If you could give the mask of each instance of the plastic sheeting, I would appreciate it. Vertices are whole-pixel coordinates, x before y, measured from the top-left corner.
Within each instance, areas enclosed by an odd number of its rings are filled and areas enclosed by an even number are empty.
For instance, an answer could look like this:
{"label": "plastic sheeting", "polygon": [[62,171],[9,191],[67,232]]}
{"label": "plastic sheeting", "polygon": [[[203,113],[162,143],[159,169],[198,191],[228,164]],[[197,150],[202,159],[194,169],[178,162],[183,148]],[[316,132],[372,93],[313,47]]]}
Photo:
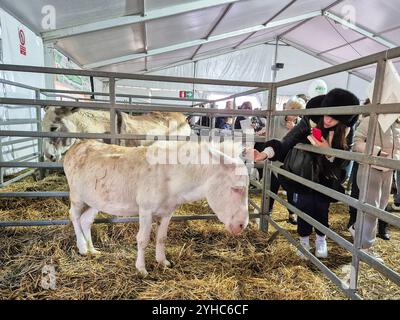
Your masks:
{"label": "plastic sheeting", "polygon": [[[3,63],[42,66],[44,65],[43,52],[42,40],[31,31],[23,26],[16,20],[0,9],[1,36],[2,42]],[[16,120],[21,119],[29,119],[36,120],[36,108],[25,106],[20,106],[0,105],[0,121]],[[14,150],[13,145],[1,147],[4,161],[11,161],[15,159],[28,156],[37,152],[37,140],[16,145],[15,148],[27,147],[22,150]],[[17,82],[36,87],[44,87],[44,76],[37,74],[31,74],[12,72],[1,72],[0,77],[4,79]],[[1,84],[0,96],[4,97],[25,98],[35,98],[35,92],[30,90],[19,88],[14,86]],[[0,126],[0,130],[27,130],[37,131],[36,124],[21,124],[19,125],[4,125]],[[19,30],[23,30],[25,34],[26,48],[26,55],[20,54],[20,49]],[[0,137],[1,141],[4,142],[20,138],[4,137]],[[5,173],[13,173],[18,169],[7,169]]]}
{"label": "plastic sheeting", "polygon": [[[172,65],[190,59],[197,48],[196,42],[207,37],[212,29],[211,36],[226,35],[222,39],[205,44],[197,51],[197,56],[205,54],[211,55],[222,50],[229,50],[240,44],[245,46],[251,44],[268,42],[298,23],[291,20],[279,27],[257,32],[247,39],[249,33],[238,35],[234,32],[245,28],[259,26],[268,22],[274,22],[320,11],[329,7],[328,11],[346,19],[354,15],[354,23],[396,44],[400,44],[398,33],[400,25],[398,18],[400,11],[398,0],[345,0],[340,2],[332,0],[299,0],[294,2],[289,0],[241,0],[234,3],[226,3],[222,5],[213,5],[212,0],[200,10],[195,10],[173,15],[169,9],[184,5],[187,9],[190,3],[197,4],[201,1],[165,0],[150,0],[145,2],[137,0],[73,0],[69,1],[59,0],[3,0],[1,5],[38,33],[44,31],[42,22],[46,15],[41,11],[48,5],[53,6],[56,11],[56,29],[72,26],[79,30],[79,25],[142,13],[144,2],[146,11],[163,10],[165,15],[161,18],[122,27],[117,27],[61,39],[56,43],[68,55],[83,65],[106,60],[119,58],[136,53],[143,53],[147,44],[149,50],[160,49],[161,53],[150,57],[147,62],[143,58],[101,67],[102,70],[129,72],[139,72]],[[283,36],[320,55],[338,63],[373,53],[385,48],[370,39],[359,41],[365,37],[355,31],[343,28],[338,24],[325,17],[315,17]],[[344,46],[337,52],[326,52],[339,46]],[[176,45],[177,50],[170,51],[172,45]],[[352,41],[357,42],[349,46]]]}
{"label": "plastic sheeting", "polygon": [[[275,45],[263,45],[200,61],[196,63],[196,78],[203,78],[265,82],[273,81],[273,72],[270,68],[273,64],[275,55]],[[284,63],[285,68],[277,72],[277,81],[295,77],[310,72],[329,67],[329,64],[300,51],[292,47],[280,45],[278,51],[278,62]],[[352,91],[362,99],[366,98],[368,82],[346,72],[321,78],[327,83],[329,90],[336,87],[347,88]],[[152,95],[168,95],[177,97],[180,90],[192,90],[194,86],[183,84],[130,81],[123,81],[117,83],[126,85],[125,92],[129,92],[129,86],[143,86],[142,92],[146,92],[146,85]],[[195,84],[195,97],[207,99],[216,95],[228,96],[235,93],[246,91],[251,88],[239,87],[217,86]],[[194,64],[190,63],[155,72],[150,74],[173,76],[193,77]],[[282,103],[288,97],[301,93],[307,94],[311,81],[307,81],[302,83],[281,88],[278,91],[279,96],[283,96]],[[267,94],[254,94],[261,106],[266,107]]]}

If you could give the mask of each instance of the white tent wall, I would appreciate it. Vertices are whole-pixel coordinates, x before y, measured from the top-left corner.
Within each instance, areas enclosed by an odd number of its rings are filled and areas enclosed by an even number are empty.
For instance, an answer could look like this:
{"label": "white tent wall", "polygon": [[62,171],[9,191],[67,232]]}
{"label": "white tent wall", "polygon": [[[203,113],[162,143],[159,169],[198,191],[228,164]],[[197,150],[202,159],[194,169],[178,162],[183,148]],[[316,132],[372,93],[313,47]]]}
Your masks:
{"label": "white tent wall", "polygon": [[[145,95],[149,97],[149,99],[143,99],[135,98],[134,102],[144,102],[159,103],[183,105],[191,105],[186,101],[164,101],[157,99],[151,99],[151,97],[157,96],[170,97],[175,98],[179,97],[179,91],[193,91],[194,87],[192,84],[180,83],[172,83],[149,81],[121,80],[118,80],[116,84],[116,92],[120,94]],[[149,73],[156,75],[161,75],[179,77],[185,77],[194,78],[194,63],[190,63],[162,70],[158,72]],[[105,81],[104,92],[108,92],[108,83]],[[200,96],[197,91],[195,97],[199,98]],[[198,88],[196,85],[195,87],[196,91]],[[198,70],[197,66],[195,70]]]}
{"label": "white tent wall", "polygon": [[[0,10],[1,36],[2,44],[2,63],[23,65],[44,66],[43,45],[41,38],[36,36],[33,32],[23,25],[13,17],[1,9]],[[36,109],[31,107],[2,105],[0,107],[0,122],[16,119],[32,119],[36,120]],[[1,72],[0,77],[4,79],[17,82],[36,87],[44,87],[44,76],[39,74],[11,72]],[[28,142],[17,145],[18,149],[25,146],[28,148],[15,151],[12,145],[2,147],[3,160],[10,161],[38,152],[37,147],[37,140],[32,142]],[[25,98],[35,98],[35,92],[34,91],[1,84],[0,96],[4,97]],[[21,125],[0,125],[0,130],[18,130],[37,131],[36,124],[23,124]],[[25,41],[26,55],[20,53],[20,40],[19,33],[22,29],[25,35]],[[10,140],[14,140],[19,138],[13,138],[4,137],[0,138],[3,143]],[[7,169],[4,173],[9,174],[16,172],[18,169]]]}
{"label": "white tent wall", "polygon": [[[295,77],[304,74],[330,67],[331,65],[321,60],[290,46],[280,46],[278,50],[278,61],[285,64],[284,69],[278,71],[276,80],[279,81]],[[361,99],[365,98],[367,92],[368,82],[354,75],[350,75],[346,72],[341,73],[321,78],[326,82],[329,90],[338,87],[347,89],[351,91]],[[313,81],[308,81],[279,89],[278,95],[284,95],[289,96],[301,93],[307,94],[310,85]]]}
{"label": "white tent wall", "polygon": [[[196,61],[196,78],[205,78],[250,81],[260,81],[269,82],[273,80],[273,72],[271,68],[274,63],[275,55],[275,45],[265,44],[202,60]],[[276,80],[279,81],[329,67],[332,65],[290,46],[284,45],[279,45],[277,62],[285,63],[284,69],[278,70]],[[327,83],[328,90],[338,87],[346,88],[353,92],[361,99],[365,99],[368,82],[356,76],[344,72],[339,74],[321,78]],[[245,91],[250,88],[238,87],[199,85],[195,85],[195,97],[209,99],[210,95],[221,94],[227,96],[234,93]],[[154,83],[148,84],[153,95],[178,96],[180,90],[192,90],[193,86],[189,85],[170,83]],[[194,73],[194,63],[189,63],[149,73],[158,75],[192,77]],[[279,89],[278,94],[281,98],[277,101],[284,101],[287,97],[302,93],[307,94],[311,81],[285,87]],[[145,83],[136,81],[120,81],[118,85],[126,85],[123,92],[130,93],[129,86],[143,87]],[[264,108],[266,101],[266,94],[255,94],[260,103]],[[160,91],[155,93],[155,87]],[[282,104],[277,104],[279,109]]]}

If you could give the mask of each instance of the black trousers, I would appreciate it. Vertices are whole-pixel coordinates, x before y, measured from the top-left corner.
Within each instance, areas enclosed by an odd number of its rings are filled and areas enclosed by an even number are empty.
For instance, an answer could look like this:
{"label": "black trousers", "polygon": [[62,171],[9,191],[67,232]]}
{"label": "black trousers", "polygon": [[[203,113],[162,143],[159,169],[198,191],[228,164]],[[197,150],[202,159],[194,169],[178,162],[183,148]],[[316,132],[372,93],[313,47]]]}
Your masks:
{"label": "black trousers", "polygon": [[[254,145],[254,149],[255,149],[260,152],[264,151],[266,147],[266,143],[262,142],[256,142]],[[259,175],[260,180],[263,176],[263,168],[257,168]]]}
{"label": "black trousers", "polygon": [[[351,192],[350,196],[356,199],[360,198],[359,197],[359,193],[360,193],[357,183],[357,175],[359,164],[356,162],[354,162],[351,173],[350,177],[351,185]],[[357,209],[353,207],[349,206],[349,217],[348,228],[353,225],[355,224],[357,216]]]}
{"label": "black trousers", "polygon": [[[273,193],[277,194],[280,187],[280,184],[278,179],[273,172],[272,174],[271,172],[271,184],[270,189]],[[293,193],[289,192],[287,192],[287,199],[290,204],[294,205],[293,200]],[[269,208],[269,212],[272,212],[273,207],[274,203],[275,200],[272,198],[270,198]],[[288,209],[290,215],[294,213],[289,210]]]}
{"label": "black trousers", "polygon": [[[325,226],[329,228],[328,218],[329,208],[330,204],[326,197],[325,197],[319,193],[312,193],[310,194],[293,194],[293,203],[297,208],[305,213]],[[310,236],[313,230],[313,226],[308,223],[304,220],[298,217],[298,225],[297,230],[299,235],[302,237]],[[315,228],[316,234],[323,236],[324,233]]]}

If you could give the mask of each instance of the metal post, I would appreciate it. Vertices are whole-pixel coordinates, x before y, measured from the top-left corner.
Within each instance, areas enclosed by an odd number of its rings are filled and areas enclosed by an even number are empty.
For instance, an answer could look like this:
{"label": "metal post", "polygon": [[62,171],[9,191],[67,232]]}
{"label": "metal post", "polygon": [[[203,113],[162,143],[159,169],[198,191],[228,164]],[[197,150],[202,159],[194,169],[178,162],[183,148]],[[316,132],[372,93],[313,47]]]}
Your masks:
{"label": "metal post", "polygon": [[[352,260],[352,265],[350,277],[350,289],[355,291],[357,290],[359,270],[359,264],[360,260],[358,254],[358,252],[362,246],[362,237],[365,214],[362,210],[358,210],[355,230],[356,230]],[[383,87],[386,64],[386,59],[379,59],[377,66],[372,104],[380,104]],[[367,156],[371,156],[373,154],[373,150],[378,122],[378,116],[376,112],[370,113],[370,115],[366,147],[364,154]],[[363,166],[361,174],[362,180],[360,191],[359,202],[365,203],[368,187],[371,170],[371,165],[369,164]]]}
{"label": "metal post", "polygon": [[[234,127],[236,119],[236,118],[234,115],[232,118],[232,123],[231,128],[232,132],[232,136],[234,136],[234,132],[235,128]],[[236,97],[234,97],[233,100],[233,110],[237,110]]]}
{"label": "metal post", "polygon": [[[267,165],[269,160],[264,161],[263,178],[262,203],[261,209],[262,208],[260,223],[260,230],[268,233],[268,220],[266,216],[271,214],[269,208],[271,200],[270,196],[266,192],[266,190],[270,190],[271,184],[271,174],[273,174]],[[274,116],[270,113],[276,110],[277,87],[273,84],[269,92],[268,97],[266,129],[266,142],[273,137],[274,127]],[[279,37],[276,38],[275,49],[274,64],[275,66],[278,60]],[[275,83],[277,76],[277,71],[274,67],[272,78],[273,76],[273,83]]]}
{"label": "metal post", "polygon": [[[55,47],[54,49],[55,44],[53,43],[46,43],[44,46],[44,62],[46,67],[49,67],[54,68],[55,66],[55,60],[54,53]],[[55,89],[55,75],[53,74],[46,74],[45,77],[45,84],[47,89]]]}
{"label": "metal post", "polygon": [[[41,106],[36,106],[36,114],[37,126],[37,130],[38,132],[42,132],[42,123],[41,110]],[[39,162],[44,162],[43,143],[43,138],[38,138],[38,152],[39,156],[38,158]],[[45,169],[40,169],[39,172],[39,179],[44,179],[45,175]],[[36,100],[40,100],[41,95],[40,90],[35,90],[35,98]]]}
{"label": "metal post", "polygon": [[272,81],[273,82],[275,83],[276,82],[277,74],[278,70],[276,68],[276,64],[278,60],[278,51],[280,38],[278,37],[276,38],[275,47],[274,64],[273,68]]}
{"label": "metal post", "polygon": [[[197,78],[196,77],[197,71],[197,61],[194,61],[193,64],[193,79]],[[194,106],[195,90],[195,82],[193,81],[192,89],[193,93],[192,102],[192,107]]]}
{"label": "metal post", "polygon": [[[2,144],[3,137],[0,137],[0,162],[4,162],[3,153],[3,142]],[[4,183],[4,168],[2,167],[0,167],[0,185],[3,185]]]}
{"label": "metal post", "polygon": [[[128,104],[131,105],[132,105],[132,97],[129,97],[128,100]],[[128,113],[132,116],[133,115],[133,111],[131,111]]]}
{"label": "metal post", "polygon": [[347,74],[346,87],[346,89],[349,90],[350,85],[351,75],[349,71]]}
{"label": "metal post", "polygon": [[109,79],[109,85],[110,103],[112,106],[110,110],[110,129],[112,138],[111,139],[111,144],[116,144],[117,142],[116,136],[117,132],[116,123],[116,105],[115,82],[115,78],[111,77]]}
{"label": "metal post", "polygon": [[[269,208],[270,202],[271,200],[269,196],[266,192],[266,190],[270,190],[271,182],[271,175],[272,173],[268,166],[269,159],[264,162],[263,176],[262,201],[261,207],[260,230],[268,233],[268,219],[265,215],[270,215]],[[270,88],[268,100],[267,119],[266,136],[265,140],[267,141],[271,138],[274,131],[274,116],[270,113],[276,109],[276,103],[277,87],[274,85]]]}

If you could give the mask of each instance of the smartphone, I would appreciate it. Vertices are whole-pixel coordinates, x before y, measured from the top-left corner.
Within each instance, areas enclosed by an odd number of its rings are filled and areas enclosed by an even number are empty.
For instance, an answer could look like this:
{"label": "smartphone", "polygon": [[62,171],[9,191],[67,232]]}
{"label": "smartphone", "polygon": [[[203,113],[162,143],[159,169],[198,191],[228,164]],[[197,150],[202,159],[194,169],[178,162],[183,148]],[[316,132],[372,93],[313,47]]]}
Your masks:
{"label": "smartphone", "polygon": [[317,140],[320,142],[322,142],[322,131],[320,129],[316,128],[312,128],[312,136]]}

